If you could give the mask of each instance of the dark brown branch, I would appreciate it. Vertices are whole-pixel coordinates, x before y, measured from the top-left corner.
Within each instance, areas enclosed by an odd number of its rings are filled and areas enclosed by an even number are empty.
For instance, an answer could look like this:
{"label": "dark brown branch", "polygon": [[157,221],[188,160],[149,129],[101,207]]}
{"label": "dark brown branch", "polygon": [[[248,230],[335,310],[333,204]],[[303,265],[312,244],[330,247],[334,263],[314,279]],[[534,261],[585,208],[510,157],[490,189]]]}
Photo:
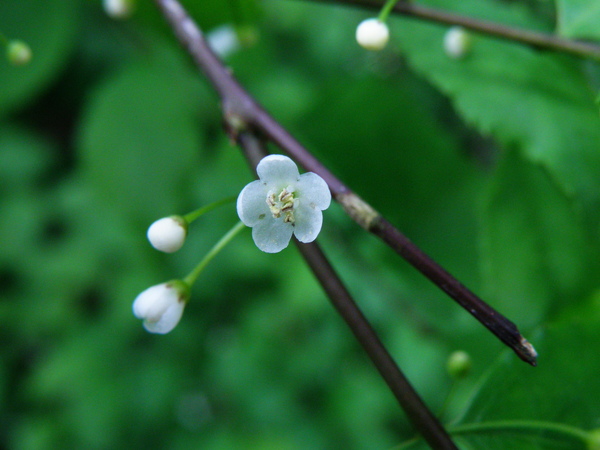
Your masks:
{"label": "dark brown branch", "polygon": [[373,224],[371,231],[382,239],[408,261],[412,265],[432,281],[498,337],[501,341],[514,350],[521,359],[535,366],[537,354],[531,344],[521,336],[515,324],[500,314],[480,299],[429,257],[405,236],[398,231],[384,218],[380,217]]}
{"label": "dark brown branch", "polygon": [[[457,448],[441,424],[431,412],[410,383],[379,339],[376,333],[354,300],[341,279],[321,249],[316,243],[304,244],[295,241],[300,252],[326,293],[332,304],[349,327],[379,372],[405,412],[413,425],[433,448],[440,449],[453,449]],[[253,171],[267,153],[266,144],[253,133],[242,131],[236,137]]]}
{"label": "dark brown branch", "polygon": [[[339,180],[274,119],[249,95],[208,47],[199,29],[176,0],[155,0],[169,21],[179,39],[192,55],[198,67],[205,72],[222,98],[224,119],[233,137],[248,128],[262,135],[274,142],[291,156],[307,170],[317,173],[326,181],[335,199],[341,204],[352,219],[365,229],[377,235],[414,266],[421,271],[476,318],[503,342],[513,349],[519,357],[534,366],[537,355],[534,349],[520,333],[514,324],[492,308],[463,286],[427,255],[418,249],[414,244],[406,245],[410,241],[367,203],[355,194]],[[449,280],[453,280],[453,289],[448,289]],[[445,273],[444,278],[431,275]]]}
{"label": "dark brown branch", "polygon": [[298,248],[328,295],[333,305],[344,319],[373,362],[416,429],[420,432],[433,449],[453,449],[457,448],[443,427],[427,407],[396,364],[342,283],[337,274],[317,244],[313,242],[309,244],[298,244]]}
{"label": "dark brown branch", "polygon": [[[548,34],[516,28],[488,21],[473,18],[441,10],[421,6],[413,2],[400,0],[394,7],[392,11],[399,14],[418,18],[443,25],[457,25],[484,34],[525,44],[531,47],[567,53],[580,57],[600,60],[600,45],[579,41],[571,40]],[[376,0],[313,0],[311,1],[353,5],[379,11],[385,2]]]}

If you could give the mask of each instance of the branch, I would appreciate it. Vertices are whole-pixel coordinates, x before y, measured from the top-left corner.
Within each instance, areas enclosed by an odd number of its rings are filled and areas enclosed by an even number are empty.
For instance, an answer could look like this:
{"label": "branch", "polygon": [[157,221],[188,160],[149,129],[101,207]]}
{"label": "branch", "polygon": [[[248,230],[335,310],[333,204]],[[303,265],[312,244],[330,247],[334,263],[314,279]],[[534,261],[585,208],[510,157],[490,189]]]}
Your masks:
{"label": "branch", "polygon": [[[544,49],[572,54],[579,57],[600,60],[600,46],[596,44],[571,40],[548,34],[511,27],[488,21],[473,18],[441,10],[426,7],[407,1],[400,1],[393,7],[392,11],[402,15],[415,17],[439,24],[450,25],[457,25],[484,34],[522,43],[538,49]],[[323,3],[347,4],[380,11],[385,2],[376,0],[312,0]]]}
{"label": "branch", "polygon": [[333,305],[344,319],[373,362],[388,385],[415,428],[419,431],[433,449],[457,449],[448,434],[436,418],[430,411],[393,360],[356,304],[317,243],[313,242],[309,244],[298,244],[298,248],[328,295]]}
{"label": "branch", "polygon": [[350,217],[361,226],[379,237],[463,307],[517,354],[523,360],[535,366],[537,355],[533,347],[519,332],[515,325],[476,296],[415,245],[368,204],[355,194],[339,180],[258,104],[243,88],[210,49],[204,39],[200,30],[176,0],[156,0],[180,41],[187,49],[200,69],[204,71],[221,97],[225,122],[233,137],[247,129],[266,137],[283,149],[307,170],[317,173],[326,181],[334,197],[343,207]]}
{"label": "branch", "polygon": [[[308,244],[303,244],[295,240],[297,247],[326,293],[332,304],[349,327],[381,375],[414,426],[422,435],[432,448],[441,449],[453,449],[457,448],[443,427],[420,397],[379,339],[376,333],[356,303],[322,250],[315,242]],[[238,143],[241,147],[253,171],[261,159],[267,154],[266,143],[254,134],[247,132],[241,132],[237,137]]]}

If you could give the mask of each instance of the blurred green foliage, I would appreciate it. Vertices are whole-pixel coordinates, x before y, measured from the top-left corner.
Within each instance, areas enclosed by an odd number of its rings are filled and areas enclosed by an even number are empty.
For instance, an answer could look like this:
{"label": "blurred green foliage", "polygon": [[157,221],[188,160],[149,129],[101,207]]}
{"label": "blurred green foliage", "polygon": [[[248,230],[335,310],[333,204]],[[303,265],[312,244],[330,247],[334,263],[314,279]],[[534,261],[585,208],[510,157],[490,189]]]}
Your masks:
{"label": "blurred green foliage", "polygon": [[[216,449],[391,448],[415,435],[387,388],[292,247],[274,256],[259,252],[245,231],[201,275],[180,325],[167,336],[148,335],[131,313],[131,301],[148,286],[185,275],[237,220],[233,205],[218,210],[192,224],[187,244],[175,255],[157,254],[144,239],[147,226],[160,216],[188,211],[239,192],[253,175],[221,129],[218,99],[175,40],[151,2],[140,2],[132,20],[120,22],[107,18],[98,0],[5,0],[0,3],[0,33],[29,43],[34,55],[30,65],[16,68],[0,60],[0,447],[15,449],[78,448],[199,448]],[[183,2],[207,32],[222,24],[235,24],[257,40],[227,57],[227,63],[258,100],[335,173],[468,286],[514,320],[541,353],[536,370],[519,361],[467,314],[381,243],[352,224],[336,204],[327,211],[320,242],[388,348],[434,412],[439,412],[463,448],[586,449],[586,431],[600,428],[599,341],[600,120],[594,98],[599,89],[598,64],[476,35],[470,55],[459,61],[445,57],[441,43],[446,28],[407,18],[390,18],[392,41],[382,53],[368,53],[353,42],[356,24],[373,13],[345,7],[296,1],[188,1]],[[591,1],[557,0],[558,18],[550,2],[484,0],[430,0],[429,5],[531,29],[550,31],[556,18],[565,36],[596,38],[600,14]],[[447,355],[460,348],[472,356],[473,371],[453,387],[445,371]]]}

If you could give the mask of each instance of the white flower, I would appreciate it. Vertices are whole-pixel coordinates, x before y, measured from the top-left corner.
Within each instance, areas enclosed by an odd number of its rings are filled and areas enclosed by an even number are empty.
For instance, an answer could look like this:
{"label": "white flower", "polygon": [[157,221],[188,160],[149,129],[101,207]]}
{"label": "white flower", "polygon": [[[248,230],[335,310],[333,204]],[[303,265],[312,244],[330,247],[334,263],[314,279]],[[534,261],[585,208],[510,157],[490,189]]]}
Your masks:
{"label": "white flower", "polygon": [[162,218],[154,222],[149,228],[147,232],[147,237],[152,246],[156,249],[168,253],[172,253],[180,249],[184,243],[187,235],[187,222],[182,216],[172,216]]}
{"label": "white flower", "polygon": [[465,56],[469,51],[471,47],[471,35],[463,28],[458,26],[454,26],[447,31],[444,37],[444,50],[448,56],[455,59],[459,59]]}
{"label": "white flower", "polygon": [[359,24],[356,30],[356,39],[359,44],[366,49],[376,51],[382,50],[386,45],[389,39],[389,29],[385,23],[376,18],[371,18],[363,21]]}
{"label": "white flower", "polygon": [[296,164],[288,157],[281,155],[269,155],[261,160],[257,167],[257,172],[260,179],[250,183],[242,190],[237,200],[237,211],[241,220],[246,226],[253,227],[252,234],[255,243],[260,250],[269,253],[276,253],[287,247],[293,233],[300,242],[308,243],[315,240],[322,227],[322,211],[329,207],[331,200],[331,194],[326,183],[320,176],[311,172],[300,175]]}
{"label": "white flower", "polygon": [[103,6],[105,11],[111,18],[116,19],[125,19],[129,18],[132,14],[134,9],[134,0],[103,0]]}
{"label": "white flower", "polygon": [[190,295],[190,288],[186,283],[180,280],[172,280],[172,281],[153,286],[140,293],[136,298],[133,304],[133,312],[136,317],[143,320],[144,329],[152,333],[165,334],[169,332],[178,324]]}

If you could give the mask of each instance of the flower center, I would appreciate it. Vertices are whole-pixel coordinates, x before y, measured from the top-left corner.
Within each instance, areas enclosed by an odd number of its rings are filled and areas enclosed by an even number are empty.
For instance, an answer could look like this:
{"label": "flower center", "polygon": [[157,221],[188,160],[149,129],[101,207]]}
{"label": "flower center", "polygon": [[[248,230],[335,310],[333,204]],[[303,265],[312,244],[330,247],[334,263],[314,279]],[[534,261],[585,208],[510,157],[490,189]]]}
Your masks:
{"label": "flower center", "polygon": [[289,223],[293,224],[295,222],[294,213],[294,208],[297,207],[298,200],[294,196],[293,190],[289,186],[283,189],[278,195],[271,190],[267,196],[266,202],[274,218],[279,218],[283,213],[283,219],[284,223]]}

